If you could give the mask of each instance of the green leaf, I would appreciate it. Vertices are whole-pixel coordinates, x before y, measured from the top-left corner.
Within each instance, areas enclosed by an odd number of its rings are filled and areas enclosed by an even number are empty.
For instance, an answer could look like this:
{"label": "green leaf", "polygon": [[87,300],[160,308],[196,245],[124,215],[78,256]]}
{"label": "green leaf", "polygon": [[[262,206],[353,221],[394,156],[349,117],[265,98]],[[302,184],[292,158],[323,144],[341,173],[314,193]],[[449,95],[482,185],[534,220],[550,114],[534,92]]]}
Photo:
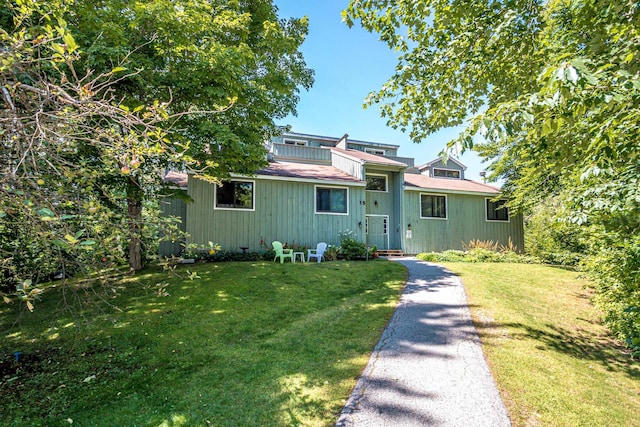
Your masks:
{"label": "green leaf", "polygon": [[52,244],[53,244],[63,249],[69,249],[70,247],[70,245],[66,242],[62,240],[58,239],[54,239],[53,241],[52,239]]}
{"label": "green leaf", "polygon": [[65,237],[66,240],[69,244],[74,245],[74,244],[78,243],[78,239],[73,236],[69,234],[66,234]]}
{"label": "green leaf", "polygon": [[116,73],[124,71],[128,70],[127,69],[127,68],[119,66],[118,67],[114,67],[111,71],[111,73],[115,74]]}
{"label": "green leaf", "polygon": [[52,47],[58,54],[63,55],[65,54],[65,47],[62,45],[58,43],[52,43],[51,45]]}
{"label": "green leaf", "polygon": [[54,217],[55,215],[53,211],[47,208],[41,208],[36,211],[38,214],[39,215],[43,217]]}
{"label": "green leaf", "polygon": [[63,39],[66,45],[66,48],[69,54],[75,51],[78,47],[78,46],[73,37],[71,33],[66,33],[64,34]]}

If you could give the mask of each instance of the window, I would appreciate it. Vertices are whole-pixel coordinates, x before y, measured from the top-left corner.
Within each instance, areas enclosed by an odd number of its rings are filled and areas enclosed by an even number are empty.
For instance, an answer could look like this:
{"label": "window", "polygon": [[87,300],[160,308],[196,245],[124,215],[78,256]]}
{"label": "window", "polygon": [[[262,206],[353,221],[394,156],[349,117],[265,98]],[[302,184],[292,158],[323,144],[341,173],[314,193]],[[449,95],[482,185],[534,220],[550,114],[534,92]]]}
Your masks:
{"label": "window", "polygon": [[374,191],[387,192],[387,175],[366,175],[366,190],[370,191]]}
{"label": "window", "polygon": [[316,187],[316,213],[347,214],[348,212],[347,206],[348,204],[348,192],[347,188],[327,187]]}
{"label": "window", "polygon": [[302,140],[296,140],[288,139],[284,139],[284,144],[288,145],[301,146],[306,146],[307,144],[307,142]]}
{"label": "window", "polygon": [[216,196],[215,207],[218,209],[231,209],[254,210],[254,182],[250,181],[229,181],[231,182],[226,182],[221,186],[216,187]]}
{"label": "window", "polygon": [[365,148],[365,152],[376,155],[383,156],[385,155],[385,150],[377,149]]}
{"label": "window", "polygon": [[458,170],[442,169],[438,169],[434,168],[433,171],[433,175],[434,177],[438,177],[451,178],[460,179],[460,171]]}
{"label": "window", "polygon": [[501,200],[493,201],[490,199],[486,199],[486,211],[487,221],[509,221],[509,210],[505,205],[507,201],[502,199]]}
{"label": "window", "polygon": [[447,215],[446,196],[440,195],[421,194],[421,218],[435,218],[446,219]]}

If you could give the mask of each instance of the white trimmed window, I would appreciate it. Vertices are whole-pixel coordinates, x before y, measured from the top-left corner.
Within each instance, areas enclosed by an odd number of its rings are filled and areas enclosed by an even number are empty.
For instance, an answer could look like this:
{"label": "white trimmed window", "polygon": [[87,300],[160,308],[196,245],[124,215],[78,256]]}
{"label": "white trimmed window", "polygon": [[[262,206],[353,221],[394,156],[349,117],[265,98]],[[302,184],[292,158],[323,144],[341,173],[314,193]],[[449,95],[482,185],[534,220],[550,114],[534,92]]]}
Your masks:
{"label": "white trimmed window", "polygon": [[315,186],[315,212],[319,214],[348,214],[348,188],[344,187],[327,187]]}
{"label": "white trimmed window", "polygon": [[253,181],[247,181],[231,180],[233,181],[224,182],[222,186],[216,186],[215,201],[215,209],[222,209],[254,210],[255,198]]}
{"label": "white trimmed window", "polygon": [[428,194],[420,194],[420,206],[421,210],[420,215],[422,219],[426,218],[447,219],[447,200],[446,195]]}
{"label": "white trimmed window", "polygon": [[383,156],[385,155],[385,150],[368,148],[365,148],[365,152],[368,153],[376,155]]}
{"label": "white trimmed window", "polygon": [[450,169],[434,168],[433,171],[433,176],[436,177],[459,179],[461,178],[460,170]]}
{"label": "white trimmed window", "polygon": [[507,200],[502,199],[495,201],[491,199],[487,198],[486,201],[486,221],[498,221],[509,222],[509,211],[507,205],[506,207]]}
{"label": "white trimmed window", "polygon": [[302,146],[307,146],[307,141],[303,140],[286,139],[285,138],[283,142],[285,145]]}
{"label": "white trimmed window", "polygon": [[366,190],[369,191],[388,192],[387,181],[387,175],[370,174],[366,174]]}

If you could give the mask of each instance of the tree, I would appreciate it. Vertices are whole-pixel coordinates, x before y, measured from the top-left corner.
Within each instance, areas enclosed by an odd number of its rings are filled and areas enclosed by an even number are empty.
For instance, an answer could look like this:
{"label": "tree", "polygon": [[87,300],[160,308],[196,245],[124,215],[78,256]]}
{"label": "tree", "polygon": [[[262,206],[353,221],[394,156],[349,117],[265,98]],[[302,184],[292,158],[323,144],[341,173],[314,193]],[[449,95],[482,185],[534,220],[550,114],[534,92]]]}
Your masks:
{"label": "tree", "polygon": [[[17,283],[30,283],[38,279],[31,265],[16,255],[29,246],[34,259],[50,253],[51,242],[63,256],[55,257],[55,269],[89,261],[75,253],[79,247],[93,259],[115,261],[124,256],[121,243],[128,242],[129,266],[135,270],[142,268],[142,236],[158,224],[143,222],[145,201],[154,201],[162,191],[161,172],[170,167],[188,170],[205,179],[218,181],[234,173],[251,173],[266,162],[263,141],[275,128],[273,120],[295,112],[298,88],[311,86],[313,73],[307,69],[298,48],[307,32],[306,19],[279,20],[271,1],[154,1],[135,3],[119,1],[20,1],[0,7],[2,26],[2,78],[5,106],[1,118],[5,132],[2,137],[3,197],[0,208],[3,260],[8,276],[20,278]],[[17,237],[15,224],[26,223],[33,228]]]}
{"label": "tree", "polygon": [[[224,0],[157,0],[133,3],[121,0],[79,1],[65,16],[73,33],[78,35],[78,42],[84,49],[85,59],[80,61],[84,70],[109,69],[117,59],[127,58],[139,71],[133,78],[121,80],[112,87],[125,105],[134,108],[160,98],[171,99],[168,112],[181,115],[173,124],[173,129],[181,129],[171,137],[184,143],[188,160],[198,176],[215,181],[228,177],[230,172],[251,174],[265,164],[264,139],[277,130],[273,121],[294,112],[300,87],[310,88],[313,73],[308,69],[298,49],[307,32],[307,19],[280,20],[271,0],[254,0],[243,2]],[[125,184],[132,235],[129,256],[132,268],[141,269],[138,224],[141,219],[141,186],[130,176]],[[195,111],[219,111],[219,114],[194,114]]]}
{"label": "tree", "polygon": [[142,236],[158,226],[154,221],[144,224],[145,207],[163,193],[162,174],[167,167],[183,168],[213,182],[234,173],[251,173],[264,162],[263,140],[274,128],[273,119],[295,111],[298,87],[311,85],[312,76],[297,49],[306,33],[306,20],[279,21],[271,2],[145,2],[129,10],[129,2],[72,2],[64,0],[46,1],[21,0],[0,7],[0,74],[2,89],[0,164],[0,246],[5,294],[16,288],[22,297],[32,297],[33,284],[54,271],[64,276],[68,270],[80,268],[98,269],[128,256],[131,268],[140,269]]}
{"label": "tree", "polygon": [[116,67],[103,73],[78,75],[74,66],[79,54],[77,43],[58,14],[61,4],[54,2],[43,4],[17,2],[12,14],[2,14],[3,18],[12,17],[8,24],[5,19],[0,35],[1,51],[0,62],[3,107],[0,111],[1,132],[0,159],[0,250],[2,254],[2,290],[5,294],[14,290],[29,304],[38,289],[32,287],[36,282],[49,279],[54,272],[64,277],[72,271],[117,260],[122,241],[126,239],[126,228],[122,227],[124,215],[113,207],[118,205],[119,193],[108,182],[136,175],[122,159],[145,158],[167,161],[180,152],[180,146],[167,139],[167,131],[160,126],[168,119],[165,107],[158,102],[132,110],[118,104],[111,88],[123,75],[124,68]]}
{"label": "tree", "polygon": [[[575,226],[589,228],[591,265],[610,326],[633,346],[640,349],[640,237],[640,146],[639,142],[640,60],[640,10],[634,2],[583,0],[524,1],[517,0],[457,1],[366,0],[351,2],[344,17],[350,26],[358,19],[365,29],[379,32],[382,40],[401,53],[396,72],[380,91],[370,94],[366,105],[382,103],[382,114],[388,117],[390,126],[408,129],[413,140],[417,142],[436,130],[468,121],[468,128],[448,148],[475,149],[490,162],[491,178],[503,178],[512,209],[526,210],[551,197],[566,201],[562,209]],[[604,269],[595,266],[615,259],[617,265]]]}

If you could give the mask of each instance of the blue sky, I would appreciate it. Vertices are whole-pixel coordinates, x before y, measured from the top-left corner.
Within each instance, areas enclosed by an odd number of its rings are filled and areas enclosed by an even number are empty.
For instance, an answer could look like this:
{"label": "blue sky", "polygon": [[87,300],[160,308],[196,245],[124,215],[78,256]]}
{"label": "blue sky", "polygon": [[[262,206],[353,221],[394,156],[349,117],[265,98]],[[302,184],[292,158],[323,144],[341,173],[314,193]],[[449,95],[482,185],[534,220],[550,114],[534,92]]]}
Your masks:
{"label": "blue sky", "polygon": [[[292,131],[320,135],[339,137],[347,133],[351,139],[395,144],[400,146],[398,156],[414,157],[418,166],[436,158],[447,142],[458,134],[461,128],[447,129],[434,134],[419,144],[412,143],[406,134],[386,126],[386,120],[380,117],[378,106],[372,106],[365,110],[362,105],[368,93],[379,89],[393,73],[398,56],[379,40],[376,34],[369,33],[356,25],[350,29],[341,21],[341,11],[347,6],[348,0],[275,0],[281,18],[309,16],[309,34],[301,49],[308,66],[315,70],[315,83],[310,91],[301,91],[297,117],[291,116],[277,124],[291,125]],[[485,167],[475,153],[465,152],[459,160],[467,166],[466,178],[481,181],[479,174]]]}

